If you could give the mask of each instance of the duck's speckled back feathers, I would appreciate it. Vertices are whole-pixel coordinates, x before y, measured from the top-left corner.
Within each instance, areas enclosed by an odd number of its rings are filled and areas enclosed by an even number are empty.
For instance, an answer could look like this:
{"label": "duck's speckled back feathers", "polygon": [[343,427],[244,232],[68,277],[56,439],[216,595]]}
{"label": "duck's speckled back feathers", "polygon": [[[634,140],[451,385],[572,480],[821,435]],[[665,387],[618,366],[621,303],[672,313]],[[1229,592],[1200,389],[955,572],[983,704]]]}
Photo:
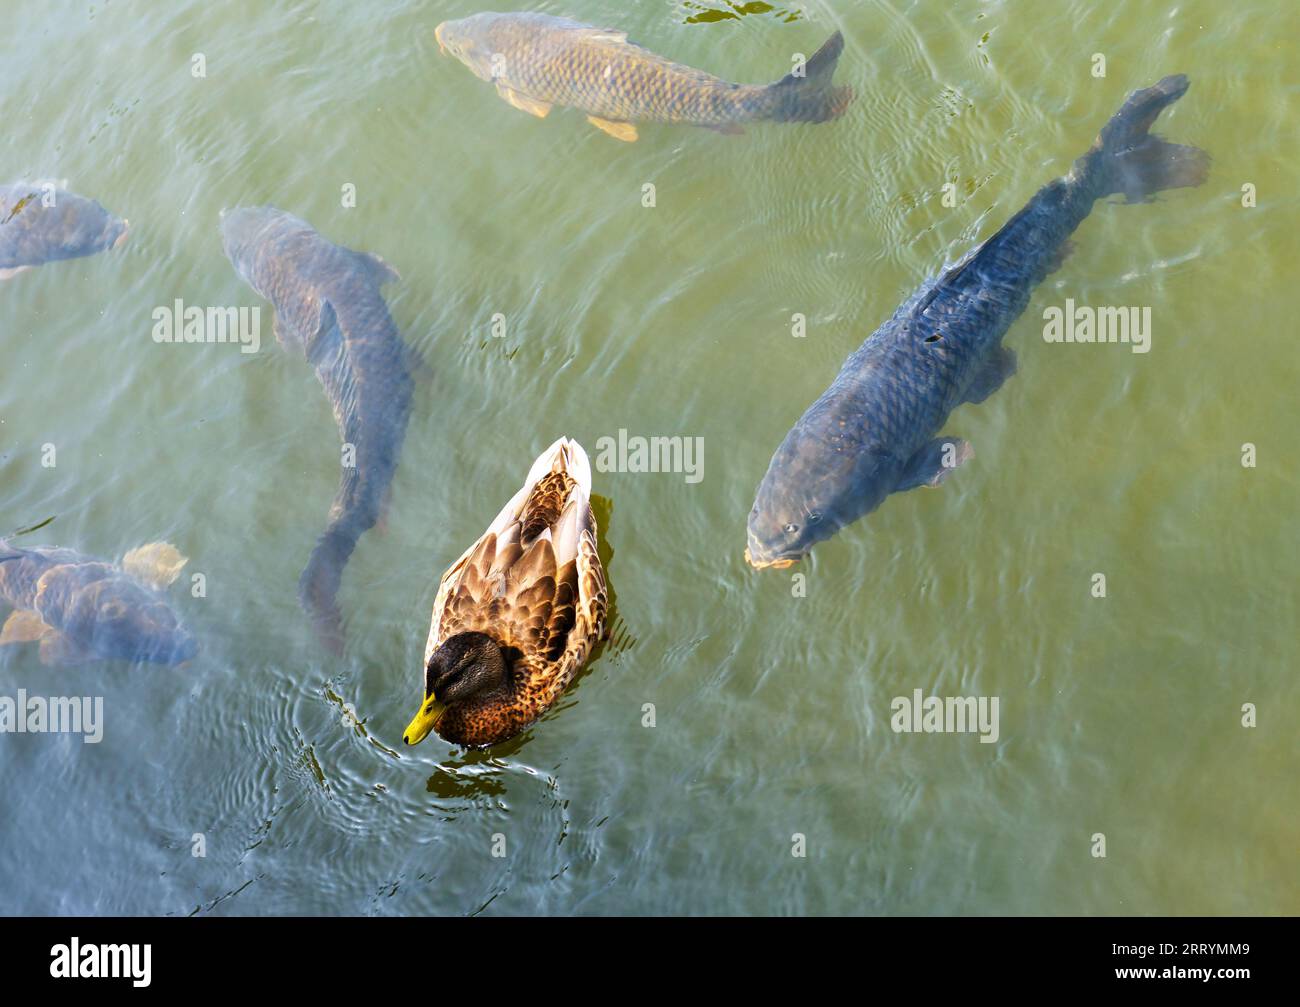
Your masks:
{"label": "duck's speckled back feathers", "polygon": [[437,733],[447,740],[471,746],[491,745],[520,733],[555,702],[584,663],[603,632],[606,612],[606,585],[596,546],[596,528],[589,501],[590,471],[585,454],[577,443],[562,438],[538,459],[526,483],[477,542],[442,576],[425,653],[425,665],[443,641],[464,632],[484,632],[512,657],[508,697],[488,696],[451,705],[438,724]]}

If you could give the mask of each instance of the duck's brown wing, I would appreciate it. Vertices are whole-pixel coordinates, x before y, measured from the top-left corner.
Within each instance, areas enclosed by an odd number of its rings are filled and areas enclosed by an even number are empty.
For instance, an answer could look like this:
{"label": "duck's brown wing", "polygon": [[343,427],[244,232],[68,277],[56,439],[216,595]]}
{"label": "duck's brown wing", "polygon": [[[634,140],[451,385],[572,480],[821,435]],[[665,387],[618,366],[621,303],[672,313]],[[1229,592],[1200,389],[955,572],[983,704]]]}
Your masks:
{"label": "duck's brown wing", "polygon": [[555,553],[549,533],[535,540],[524,549],[512,533],[501,536],[489,532],[444,576],[435,605],[434,618],[426,653],[426,662],[442,641],[463,632],[482,632],[492,637],[500,646],[514,648],[532,662],[544,662],[563,650],[562,638],[566,636],[571,621],[564,618],[563,611],[577,592],[572,563],[565,572],[557,569]]}
{"label": "duck's brown wing", "polygon": [[457,633],[476,631],[489,635],[503,647],[517,650],[520,656],[515,665],[520,695],[538,715],[554,702],[585,663],[604,630],[607,596],[604,575],[597,552],[594,526],[589,513],[578,535],[574,557],[557,568],[555,547],[548,532],[524,549],[515,541],[501,542],[495,534],[486,535],[444,578],[435,607],[435,619],[426,650],[426,663],[439,644]]}
{"label": "duck's brown wing", "polygon": [[598,555],[594,524],[589,511],[586,516],[587,527],[582,528],[579,540],[573,580],[576,596],[573,608],[572,621],[554,676],[555,696],[567,686],[577,672],[584,666],[604,632],[607,610],[607,590],[604,572]]}

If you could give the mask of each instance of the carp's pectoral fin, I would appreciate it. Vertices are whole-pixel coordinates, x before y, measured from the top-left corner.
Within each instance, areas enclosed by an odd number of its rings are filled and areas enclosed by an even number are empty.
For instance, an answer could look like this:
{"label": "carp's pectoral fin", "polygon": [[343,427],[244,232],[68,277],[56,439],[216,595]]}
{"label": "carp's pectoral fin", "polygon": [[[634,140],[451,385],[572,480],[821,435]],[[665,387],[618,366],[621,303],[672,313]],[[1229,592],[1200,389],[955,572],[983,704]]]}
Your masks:
{"label": "carp's pectoral fin", "polygon": [[96,655],[83,649],[62,633],[51,629],[41,640],[39,654],[41,664],[48,666],[64,666],[78,664],[96,660]]}
{"label": "carp's pectoral fin", "polygon": [[165,542],[155,542],[134,549],[125,554],[121,563],[122,568],[126,573],[142,583],[159,590],[168,586],[176,580],[188,560],[175,546]]}
{"label": "carp's pectoral fin", "polygon": [[0,281],[4,281],[20,274],[33,268],[27,265],[17,267],[0,269]]}
{"label": "carp's pectoral fin", "polygon": [[965,397],[966,402],[980,403],[990,396],[1010,377],[1017,372],[1017,358],[1013,350],[1000,345],[990,353],[982,369],[974,375]]}
{"label": "carp's pectoral fin", "polygon": [[1075,243],[1070,239],[1065,239],[1058,247],[1046,264],[1044,275],[1045,276],[1055,272],[1060,269],[1064,262],[1075,249]]}
{"label": "carp's pectoral fin", "polygon": [[498,81],[497,89],[500,96],[511,106],[540,118],[545,118],[551,110],[552,104],[547,102],[531,98],[524,95]]}
{"label": "carp's pectoral fin", "polygon": [[958,467],[975,455],[970,443],[958,438],[943,437],[930,442],[917,451],[905,466],[896,490],[903,491],[922,486],[937,487]]}
{"label": "carp's pectoral fin", "polygon": [[337,325],[337,319],[333,308],[328,300],[321,300],[315,309],[317,313],[314,321],[309,319],[301,326],[292,325],[277,313],[274,323],[273,329],[276,340],[284,347],[301,349],[310,357],[314,347],[320,345],[322,336]]}
{"label": "carp's pectoral fin", "polygon": [[337,316],[331,302],[324,300],[320,301],[317,329],[304,346],[305,355],[311,366],[316,367],[327,354],[338,345],[341,337],[337,330],[338,326]]}
{"label": "carp's pectoral fin", "polygon": [[38,641],[52,630],[34,610],[15,610],[7,619],[0,633],[0,646],[18,644]]}
{"label": "carp's pectoral fin", "polygon": [[637,128],[634,124],[626,122],[618,122],[604,119],[594,116],[588,116],[588,121],[599,129],[616,138],[625,142],[636,142],[639,136]]}

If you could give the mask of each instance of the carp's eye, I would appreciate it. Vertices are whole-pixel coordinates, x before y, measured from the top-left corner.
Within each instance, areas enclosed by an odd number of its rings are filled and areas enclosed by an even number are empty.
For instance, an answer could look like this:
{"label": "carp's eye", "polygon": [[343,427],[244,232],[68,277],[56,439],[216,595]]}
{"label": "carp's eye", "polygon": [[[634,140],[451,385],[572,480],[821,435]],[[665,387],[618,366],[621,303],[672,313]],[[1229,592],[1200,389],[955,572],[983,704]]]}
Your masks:
{"label": "carp's eye", "polygon": [[794,534],[799,530],[797,525],[793,523],[790,523],[784,526],[784,531],[788,534]]}
{"label": "carp's eye", "polygon": [[813,524],[817,523],[821,520],[821,516],[818,512],[813,512],[808,515],[809,523]]}

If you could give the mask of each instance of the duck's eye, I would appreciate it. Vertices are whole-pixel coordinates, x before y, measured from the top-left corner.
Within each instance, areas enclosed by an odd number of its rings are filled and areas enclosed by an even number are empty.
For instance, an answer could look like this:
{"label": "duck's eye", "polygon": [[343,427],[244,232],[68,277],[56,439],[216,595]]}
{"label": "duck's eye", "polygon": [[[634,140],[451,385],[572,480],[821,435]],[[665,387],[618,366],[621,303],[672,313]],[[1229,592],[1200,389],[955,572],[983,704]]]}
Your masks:
{"label": "duck's eye", "polygon": [[814,524],[817,523],[822,519],[820,513],[813,512],[808,515],[809,524],[810,523]]}
{"label": "duck's eye", "polygon": [[789,523],[784,526],[784,531],[788,534],[794,534],[799,530],[797,525],[793,523]]}

